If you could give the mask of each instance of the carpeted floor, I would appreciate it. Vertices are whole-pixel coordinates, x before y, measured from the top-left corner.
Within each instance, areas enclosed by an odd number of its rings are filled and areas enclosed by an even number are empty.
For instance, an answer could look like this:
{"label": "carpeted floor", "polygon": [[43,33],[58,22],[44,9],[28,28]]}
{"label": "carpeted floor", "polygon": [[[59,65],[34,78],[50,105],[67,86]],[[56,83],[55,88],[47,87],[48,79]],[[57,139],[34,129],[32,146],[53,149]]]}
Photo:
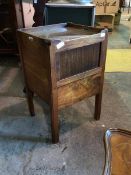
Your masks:
{"label": "carpeted floor", "polygon": [[60,124],[60,144],[54,145],[50,144],[50,114],[48,106],[37,97],[35,97],[35,103],[36,117],[32,118],[29,115],[26,101],[24,93],[22,92],[23,86],[21,72],[17,67],[6,67],[2,66],[0,69],[0,78],[1,82],[0,93],[0,174],[3,175],[45,175],[93,175],[102,174],[104,163],[104,159],[105,155],[104,150],[103,136],[106,129],[115,127],[130,130],[131,126],[131,95],[130,91],[131,83],[131,73],[107,73],[105,76],[104,92],[103,96],[102,111],[100,122],[93,119],[94,109],[94,98],[87,99],[64,109],[59,112]]}
{"label": "carpeted floor", "polygon": [[131,49],[108,49],[107,53],[106,66],[105,71],[108,72],[131,72]]}

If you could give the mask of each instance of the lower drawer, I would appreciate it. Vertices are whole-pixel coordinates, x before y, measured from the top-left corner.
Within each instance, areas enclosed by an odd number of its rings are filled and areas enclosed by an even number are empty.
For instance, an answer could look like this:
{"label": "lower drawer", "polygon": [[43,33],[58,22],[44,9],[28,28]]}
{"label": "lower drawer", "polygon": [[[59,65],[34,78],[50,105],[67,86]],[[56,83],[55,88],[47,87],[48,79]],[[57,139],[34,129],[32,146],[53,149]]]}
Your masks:
{"label": "lower drawer", "polygon": [[67,106],[72,104],[83,99],[83,98],[92,96],[98,93],[99,91],[100,86],[100,82],[101,74],[96,74],[89,77],[84,78],[73,82],[65,85],[58,88],[58,104],[59,108]]}

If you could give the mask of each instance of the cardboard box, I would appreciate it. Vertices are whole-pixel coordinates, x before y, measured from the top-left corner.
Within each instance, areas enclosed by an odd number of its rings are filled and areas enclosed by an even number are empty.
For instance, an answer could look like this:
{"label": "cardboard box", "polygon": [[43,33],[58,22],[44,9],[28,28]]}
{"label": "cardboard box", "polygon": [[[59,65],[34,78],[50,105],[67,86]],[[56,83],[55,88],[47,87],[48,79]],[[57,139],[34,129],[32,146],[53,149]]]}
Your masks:
{"label": "cardboard box", "polygon": [[96,14],[108,14],[117,13],[119,8],[119,0],[95,0],[93,1],[96,6]]}

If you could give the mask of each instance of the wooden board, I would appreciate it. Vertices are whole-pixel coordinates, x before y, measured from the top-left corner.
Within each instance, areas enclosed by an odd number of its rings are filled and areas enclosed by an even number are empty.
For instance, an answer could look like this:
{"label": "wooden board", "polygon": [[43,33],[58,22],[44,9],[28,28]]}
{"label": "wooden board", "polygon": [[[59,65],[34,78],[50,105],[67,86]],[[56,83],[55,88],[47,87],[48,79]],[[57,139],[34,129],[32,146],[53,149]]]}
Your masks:
{"label": "wooden board", "polygon": [[105,139],[106,147],[106,164],[105,168],[104,175],[131,175],[131,132],[119,129],[111,129],[106,131]]}
{"label": "wooden board", "polygon": [[23,49],[21,49],[22,54],[24,51],[23,58],[23,65],[26,77],[26,81],[28,84],[29,89],[33,91],[33,92],[37,94],[41,97],[48,103],[50,102],[50,81],[49,83],[50,77],[50,57],[49,50],[48,46],[43,43],[40,39],[33,37],[29,36],[26,34],[19,33],[19,37],[21,38],[21,42]]}
{"label": "wooden board", "polygon": [[99,92],[100,84],[100,80],[101,72],[99,72],[99,73],[91,75],[89,74],[86,78],[86,76],[81,79],[80,78],[76,79],[78,80],[72,81],[74,79],[72,78],[69,79],[73,82],[68,83],[70,82],[68,80],[66,85],[65,81],[64,80],[65,85],[59,87],[58,90],[58,104],[59,108],[73,104],[75,102],[77,102],[85,98],[85,97],[89,97],[94,95],[98,93]]}
{"label": "wooden board", "polygon": [[[66,78],[88,70],[94,69],[94,68],[98,67],[99,61],[100,47],[100,43],[95,43],[97,44],[94,44],[82,47],[69,50],[64,51],[57,54],[56,63],[57,61],[57,66],[58,76],[57,78],[58,80]],[[68,66],[68,70],[67,68]]]}

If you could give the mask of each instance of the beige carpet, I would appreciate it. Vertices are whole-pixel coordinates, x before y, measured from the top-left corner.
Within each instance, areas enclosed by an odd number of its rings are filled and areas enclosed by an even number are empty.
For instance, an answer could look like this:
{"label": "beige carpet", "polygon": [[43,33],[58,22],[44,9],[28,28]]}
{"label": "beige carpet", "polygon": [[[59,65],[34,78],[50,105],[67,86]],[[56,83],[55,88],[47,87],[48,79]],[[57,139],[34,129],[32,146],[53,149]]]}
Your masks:
{"label": "beige carpet", "polygon": [[131,49],[108,49],[107,53],[106,66],[105,71],[108,72],[131,72]]}

